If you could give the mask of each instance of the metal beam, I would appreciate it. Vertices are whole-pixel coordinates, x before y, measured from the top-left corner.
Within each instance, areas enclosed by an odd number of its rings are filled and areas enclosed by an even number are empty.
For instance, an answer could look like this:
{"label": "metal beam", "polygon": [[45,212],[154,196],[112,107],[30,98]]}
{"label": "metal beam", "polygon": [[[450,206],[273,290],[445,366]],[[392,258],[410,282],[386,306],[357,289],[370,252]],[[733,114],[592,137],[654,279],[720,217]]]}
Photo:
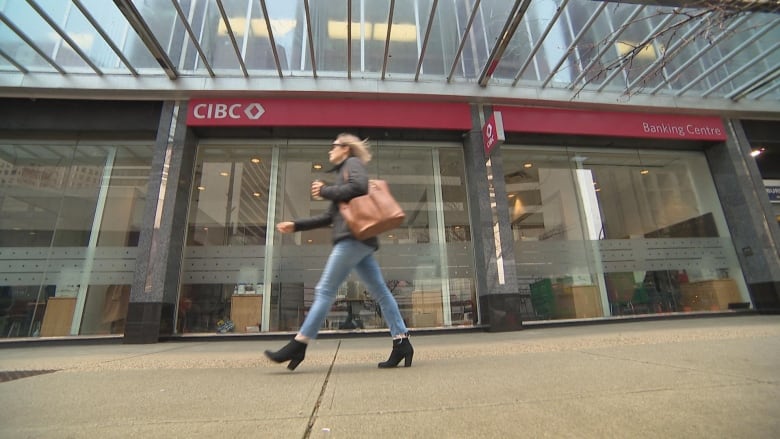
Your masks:
{"label": "metal beam", "polygon": [[756,76],[751,80],[726,95],[727,98],[737,101],[743,98],[753,92],[769,84],[776,79],[780,77],[780,63],[776,63],[768,70]]}
{"label": "metal beam", "polygon": [[72,0],[73,3],[79,10],[87,20],[95,29],[106,43],[115,53],[133,76],[138,76],[138,73],[125,56],[119,47],[112,41],[110,37],[86,8],[81,4],[81,0]]}
{"label": "metal beam", "polygon": [[[651,30],[646,39],[645,44],[649,43],[651,39],[650,35],[655,35],[658,31],[664,28],[667,24],[670,21],[682,10],[678,8],[664,17],[656,26],[655,28]],[[618,59],[620,61],[620,65],[615,67],[612,72],[602,83],[597,90],[598,91],[602,90],[611,82],[614,77],[623,72],[623,65],[629,62],[625,59],[621,59],[619,56]]]}
{"label": "metal beam", "polygon": [[179,75],[178,71],[157,39],[131,0],[114,0],[115,4],[152,55],[165,72],[169,79],[177,79]]}
{"label": "metal beam", "polygon": [[608,50],[614,49],[614,45],[617,40],[622,34],[634,21],[639,14],[645,9],[646,5],[639,5],[633,10],[629,16],[612,36],[601,48],[597,54],[580,73],[572,83],[570,84],[569,89],[574,89],[578,83],[582,80],[596,62],[600,60]]}
{"label": "metal beam", "polygon": [[438,3],[438,0],[433,0],[433,1],[423,42],[420,52],[419,58],[414,79],[417,82],[421,73],[424,57],[426,52],[429,39],[433,24]]}
{"label": "metal beam", "polygon": [[570,0],[563,0],[548,24],[545,30],[537,41],[532,50],[521,66],[513,81],[512,86],[515,86],[519,81],[521,77],[537,53],[539,51],[547,36],[554,26]]}
{"label": "metal beam", "polygon": [[262,9],[264,18],[266,23],[267,30],[272,51],[276,65],[278,74],[280,78],[283,77],[283,73],[281,67],[279,56],[276,47],[275,39],[273,33],[270,17],[267,10],[266,0],[260,0],[260,4]]}
{"label": "metal beam", "polygon": [[565,53],[560,59],[556,65],[551,71],[547,78],[543,82],[540,87],[544,88],[551,81],[555,74],[557,74],[560,68],[582,38],[587,32],[609,3],[607,2],[602,2],[594,12],[570,44]]}
{"label": "metal beam", "polygon": [[669,62],[684,48],[694,40],[694,36],[699,32],[699,30],[707,21],[702,18],[692,26],[677,40],[668,46],[666,51],[655,59],[644,71],[628,84],[623,93],[630,94],[631,89],[651,75],[656,73],[659,69],[663,68],[665,64]]}
{"label": "metal beam", "polygon": [[352,79],[352,0],[347,0],[347,78]]}
{"label": "metal beam", "polygon": [[771,22],[770,22],[757,32],[756,32],[726,55],[722,57],[715,63],[704,71],[698,76],[683,87],[674,94],[676,96],[680,96],[704,79],[717,69],[727,62],[733,59],[734,56],[742,52],[743,49],[753,45],[756,40],[775,27],[780,24],[780,20],[776,20]]}
{"label": "metal beam", "polygon": [[351,27],[352,19],[352,0],[348,0],[347,5],[347,76],[350,80],[352,76],[352,25]]}
{"label": "metal beam", "polygon": [[68,73],[50,57],[37,46],[32,39],[31,39],[9,19],[5,15],[4,13],[0,12],[0,20],[5,24],[31,48],[40,56],[50,64],[57,71],[62,74],[66,74]]}
{"label": "metal beam", "polygon": [[303,0],[303,6],[305,10],[306,14],[306,31],[308,32],[309,40],[309,55],[311,58],[311,70],[312,74],[316,79],[317,75],[317,58],[314,54],[314,31],[312,30],[311,19],[311,11],[309,8],[309,0]]}
{"label": "metal beam", "polygon": [[34,0],[27,0],[28,4],[62,39],[64,39],[71,48],[96,74],[101,75],[103,74],[100,68],[96,66],[86,54],[81,49],[78,45],[45,11],[36,4]]}
{"label": "metal beam", "polygon": [[463,35],[457,51],[449,74],[446,80],[447,83],[451,82],[454,72],[459,61],[464,47],[473,24],[475,18],[480,6],[481,0],[476,0],[472,10]]}
{"label": "metal beam", "polygon": [[[312,71],[315,78],[317,77],[317,72],[315,52],[314,45],[313,37],[313,33],[310,9],[309,0],[304,0],[305,13],[308,36],[309,49],[312,65]],[[351,22],[350,25],[351,28]]]}
{"label": "metal beam", "polygon": [[217,5],[220,12],[221,17],[225,24],[228,35],[234,49],[236,55],[244,77],[249,77],[248,71],[242,56],[230,22],[223,5],[222,0],[216,0]]}
{"label": "metal beam", "polygon": [[760,61],[764,61],[770,53],[774,52],[780,45],[780,41],[778,41],[768,49],[764,51],[749,62],[743,65],[699,96],[702,97],[706,97],[716,90],[736,77]]}
{"label": "metal beam", "polygon": [[727,28],[708,43],[707,46],[698,51],[695,55],[686,60],[678,69],[665,77],[664,80],[651,90],[649,94],[655,94],[665,85],[672,81],[688,67],[702,57],[711,49],[727,37],[732,35],[732,32],[748,19],[748,15],[743,15],[731,23]]}
{"label": "metal beam", "polygon": [[761,98],[768,93],[777,89],[780,88],[780,81],[778,81],[778,82],[765,88],[764,90],[756,94],[756,95],[752,98],[757,100]]}
{"label": "metal beam", "polygon": [[179,18],[184,26],[188,34],[209,74],[213,78],[216,76],[209,63],[204,52],[201,47],[196,36],[193,31],[189,22],[177,0],[171,0]]}
{"label": "metal beam", "polygon": [[387,26],[387,31],[385,43],[384,57],[381,75],[381,79],[385,80],[385,76],[388,62],[389,49],[391,32],[395,5],[395,0],[391,0],[390,4],[389,11]]}
{"label": "metal beam", "polygon": [[477,82],[482,86],[487,86],[487,83],[497,67],[504,53],[515,33],[530,4],[531,0],[516,0],[500,34],[494,45]]}
{"label": "metal beam", "polygon": [[20,64],[16,62],[13,58],[0,48],[0,57],[4,58],[5,59],[21,72],[24,73],[29,73],[29,71]]}
{"label": "metal beam", "polygon": [[669,95],[633,95],[629,100],[618,91],[597,92],[593,90],[582,90],[577,100],[572,98],[569,89],[511,87],[499,84],[484,88],[472,81],[447,84],[444,80],[411,82],[413,75],[409,74],[409,80],[380,80],[378,76],[357,81],[341,77],[328,78],[325,90],[321,79],[304,76],[283,79],[274,76],[244,78],[239,75],[233,77],[183,76],[174,82],[161,75],[145,75],[141,81],[128,75],[62,75],[53,71],[32,73],[25,75],[16,73],[3,75],[3,96],[10,98],[38,99],[185,100],[195,97],[206,98],[246,95],[248,90],[262,90],[265,97],[280,97],[294,95],[325,98],[333,96],[334,90],[341,90],[343,97],[359,99],[397,99],[407,97],[412,93],[420,100],[441,100],[499,105],[514,105],[518,104],[576,109],[642,111],[710,115],[733,118],[777,118],[780,112],[776,101],[766,99],[759,101],[745,99],[737,102],[718,96],[704,99],[693,96],[676,97]]}

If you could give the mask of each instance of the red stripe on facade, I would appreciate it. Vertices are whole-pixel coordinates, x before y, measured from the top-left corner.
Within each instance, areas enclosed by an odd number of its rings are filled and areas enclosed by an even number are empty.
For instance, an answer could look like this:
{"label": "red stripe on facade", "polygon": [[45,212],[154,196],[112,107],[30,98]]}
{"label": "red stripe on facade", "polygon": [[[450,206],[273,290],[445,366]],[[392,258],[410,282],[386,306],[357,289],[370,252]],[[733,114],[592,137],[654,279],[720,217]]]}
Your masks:
{"label": "red stripe on facade", "polygon": [[725,141],[727,137],[725,128],[721,119],[716,117],[623,112],[604,112],[558,109],[500,106],[495,106],[494,110],[502,113],[505,132],[540,133],[642,138]]}
{"label": "red stripe on facade", "polygon": [[459,130],[468,131],[472,127],[469,105],[464,103],[446,103],[399,101],[341,100],[312,99],[308,100],[284,99],[259,99],[193,99],[189,101],[187,124],[191,126],[260,127],[276,126],[283,127],[301,126],[320,127],[373,127]]}

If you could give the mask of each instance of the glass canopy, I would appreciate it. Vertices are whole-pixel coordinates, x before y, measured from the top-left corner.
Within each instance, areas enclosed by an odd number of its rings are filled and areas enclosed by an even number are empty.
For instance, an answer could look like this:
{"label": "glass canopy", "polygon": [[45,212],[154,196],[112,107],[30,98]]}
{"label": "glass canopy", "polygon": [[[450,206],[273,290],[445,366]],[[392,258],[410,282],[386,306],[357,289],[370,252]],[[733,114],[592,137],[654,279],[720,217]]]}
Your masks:
{"label": "glass canopy", "polygon": [[88,82],[62,80],[70,78],[99,77],[110,89],[112,83],[131,90],[174,88],[184,93],[218,89],[220,81],[234,79],[230,86],[240,91],[238,79],[258,80],[269,89],[280,89],[284,80],[329,78],[347,82],[311,83],[312,89],[350,91],[355,84],[392,84],[387,90],[478,96],[481,89],[502,97],[597,101],[617,96],[625,99],[648,98],[672,107],[675,98],[693,98],[714,110],[731,109],[737,102],[780,112],[780,14],[774,1],[760,10],[712,8],[688,9],[656,5],[682,2],[617,2],[585,0],[113,0],[0,0],[0,93],[51,87],[85,87]]}

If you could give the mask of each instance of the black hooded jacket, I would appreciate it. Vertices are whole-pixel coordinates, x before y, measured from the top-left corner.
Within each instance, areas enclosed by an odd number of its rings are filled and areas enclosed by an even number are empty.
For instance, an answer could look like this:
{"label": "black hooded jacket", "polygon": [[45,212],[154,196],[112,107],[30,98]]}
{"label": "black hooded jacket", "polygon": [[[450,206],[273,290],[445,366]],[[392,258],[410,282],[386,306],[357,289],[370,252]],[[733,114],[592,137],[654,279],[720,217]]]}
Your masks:
{"label": "black hooded jacket", "polygon": [[[326,185],[321,188],[320,194],[322,198],[332,201],[327,211],[319,215],[304,219],[298,219],[294,221],[296,231],[303,231],[333,225],[332,239],[334,244],[341,240],[348,238],[355,239],[344,220],[340,212],[339,203],[348,201],[358,196],[366,194],[368,189],[368,177],[366,169],[361,160],[356,157],[350,157],[332,170],[336,173],[335,184]],[[372,237],[361,242],[376,249],[379,247],[377,237]]]}

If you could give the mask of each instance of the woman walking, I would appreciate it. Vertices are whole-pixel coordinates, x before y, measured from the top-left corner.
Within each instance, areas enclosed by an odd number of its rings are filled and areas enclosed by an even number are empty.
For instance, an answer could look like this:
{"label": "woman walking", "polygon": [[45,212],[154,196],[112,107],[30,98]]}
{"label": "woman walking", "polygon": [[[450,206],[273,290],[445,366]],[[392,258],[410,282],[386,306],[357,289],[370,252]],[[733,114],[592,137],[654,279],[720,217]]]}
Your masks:
{"label": "woman walking", "polygon": [[365,165],[371,158],[367,142],[351,134],[341,134],[333,141],[329,154],[329,161],[335,166],[336,182],[329,186],[320,181],[312,182],[310,195],[332,201],[325,213],[310,218],[279,222],[276,227],[280,233],[293,233],[333,225],[333,246],[320,279],[315,288],[314,301],[298,333],[289,343],[276,352],[265,351],[265,356],[278,363],[289,362],[287,368],[293,370],[303,361],[308,343],[316,337],[335,299],[339,286],[344,282],[351,271],[355,271],[379,306],[393,338],[392,351],[387,361],[377,364],[381,368],[395,368],[403,359],[405,367],[411,367],[414,350],[408,338],[408,332],[401,316],[397,302],[387,287],[373,253],[378,249],[378,239],[374,237],[360,241],[353,236],[339,211],[339,204],[368,192],[368,178]]}

